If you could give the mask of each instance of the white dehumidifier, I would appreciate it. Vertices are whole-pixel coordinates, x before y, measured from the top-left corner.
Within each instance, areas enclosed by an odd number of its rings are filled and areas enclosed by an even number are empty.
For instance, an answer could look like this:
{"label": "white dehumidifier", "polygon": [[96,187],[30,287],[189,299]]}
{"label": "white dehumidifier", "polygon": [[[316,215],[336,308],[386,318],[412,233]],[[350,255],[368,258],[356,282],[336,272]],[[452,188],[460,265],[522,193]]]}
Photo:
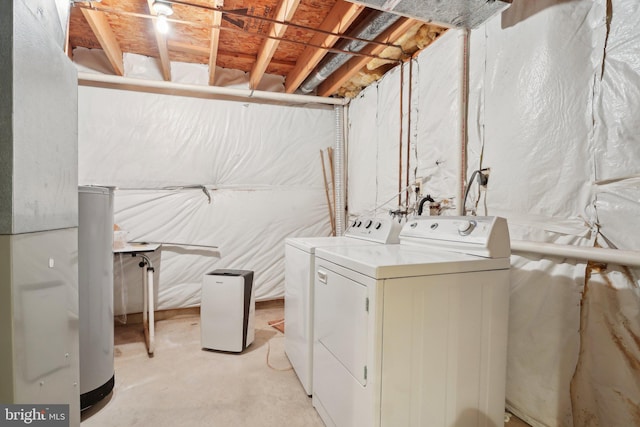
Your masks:
{"label": "white dehumidifier", "polygon": [[241,352],[254,341],[255,331],[254,327],[255,307],[255,299],[253,285],[253,271],[239,270],[218,269],[206,274],[203,280],[201,298],[201,342],[202,348],[230,352]]}

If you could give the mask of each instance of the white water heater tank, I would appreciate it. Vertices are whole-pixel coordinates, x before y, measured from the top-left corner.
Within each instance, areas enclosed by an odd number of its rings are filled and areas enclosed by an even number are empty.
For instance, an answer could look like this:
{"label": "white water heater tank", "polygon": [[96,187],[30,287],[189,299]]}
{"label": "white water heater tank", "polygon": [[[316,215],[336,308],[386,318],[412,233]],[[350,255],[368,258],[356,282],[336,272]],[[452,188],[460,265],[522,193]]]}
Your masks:
{"label": "white water heater tank", "polygon": [[108,395],[114,387],[115,382],[114,365],[113,254],[112,250],[113,234],[114,189],[105,187],[81,186],[79,190],[78,262],[79,328],[80,403],[83,410],[93,405]]}

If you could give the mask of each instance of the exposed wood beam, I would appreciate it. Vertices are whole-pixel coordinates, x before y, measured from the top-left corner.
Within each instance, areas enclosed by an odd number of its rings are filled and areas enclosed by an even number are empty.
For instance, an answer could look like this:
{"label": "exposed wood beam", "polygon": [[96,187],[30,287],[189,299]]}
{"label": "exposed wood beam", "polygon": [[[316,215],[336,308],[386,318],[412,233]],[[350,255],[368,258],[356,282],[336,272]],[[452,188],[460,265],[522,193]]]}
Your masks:
{"label": "exposed wood beam", "polygon": [[222,19],[222,12],[213,12],[213,19],[211,33],[211,39],[209,53],[209,86],[214,84],[219,43],[220,27]]}
{"label": "exposed wood beam", "polygon": [[[281,41],[273,38],[266,38],[263,42],[254,65],[250,74],[249,81],[249,88],[256,89],[280,42]],[[293,16],[301,0],[280,0],[275,16],[275,20],[289,22]],[[272,23],[268,34],[271,37],[282,38],[287,28],[286,24]]]}
{"label": "exposed wood beam", "polygon": [[[210,49],[206,47],[194,45],[186,43],[174,41],[168,41],[168,49],[172,51],[192,54],[194,55],[205,56],[209,55]],[[235,58],[252,64],[257,60],[255,55],[240,53],[223,51],[219,50],[216,55],[220,58]],[[272,60],[270,63],[276,66],[293,68],[295,66],[295,62]]]}
{"label": "exposed wood beam", "polygon": [[[296,67],[287,75],[285,82],[285,92],[290,93],[295,92],[304,80],[327,53],[328,51],[324,49],[308,46],[302,53],[298,59]],[[327,32],[343,34],[350,25],[365,8],[364,6],[344,1],[345,0],[338,0],[326,18],[319,28]],[[318,33],[310,40],[310,45],[331,48],[339,38],[337,35]]]}
{"label": "exposed wood beam", "polygon": [[167,45],[168,45],[168,49],[174,51],[178,51],[191,54],[205,56],[210,54],[210,48],[202,46],[194,45],[187,43],[170,40]]}
{"label": "exposed wood beam", "polygon": [[[336,92],[339,88],[367,64],[373,59],[365,56],[355,56],[332,74],[318,86],[317,95],[322,96],[329,96]],[[375,41],[385,43],[392,43],[409,30],[413,26],[418,23],[414,20],[405,18],[401,18],[393,24],[376,38]],[[373,44],[369,44],[362,49],[361,53],[372,55],[378,55],[387,47],[383,45]]]}
{"label": "exposed wood beam", "polygon": [[71,22],[70,16],[67,20],[67,23],[65,33],[65,40],[64,51],[65,53],[72,62],[73,60],[73,54],[72,49],[70,43],[69,31],[70,29],[70,20]]}
{"label": "exposed wood beam", "polygon": [[[156,19],[153,19],[153,29],[155,36],[159,53],[161,70],[165,81],[171,81],[171,70],[166,38],[165,35],[160,33],[156,28]],[[154,0],[147,0],[149,9],[151,15],[157,16],[157,15],[153,7]]]}
{"label": "exposed wood beam", "polygon": [[114,33],[104,13],[99,11],[93,10],[86,8],[81,9],[83,15],[91,28],[107,57],[116,74],[120,76],[124,75],[123,55]]}

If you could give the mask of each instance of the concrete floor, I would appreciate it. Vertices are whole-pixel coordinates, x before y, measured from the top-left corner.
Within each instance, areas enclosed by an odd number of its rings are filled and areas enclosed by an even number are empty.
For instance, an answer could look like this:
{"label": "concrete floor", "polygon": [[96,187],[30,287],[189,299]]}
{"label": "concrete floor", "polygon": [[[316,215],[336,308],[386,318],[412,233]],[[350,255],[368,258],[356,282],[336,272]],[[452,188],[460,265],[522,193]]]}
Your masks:
{"label": "concrete floor", "polygon": [[[113,392],[102,401],[82,414],[82,427],[113,427],[145,426],[164,427],[236,426],[269,427],[274,426],[320,427],[324,425],[301,386],[285,355],[283,335],[266,323],[283,317],[283,303],[273,302],[259,305],[256,311],[256,337],[254,342],[242,355],[202,350],[200,346],[200,316],[192,314],[156,322],[156,349],[154,357],[147,356],[141,325],[137,324],[115,327],[115,368],[116,384]],[[506,427],[523,427],[528,425],[512,416]]]}

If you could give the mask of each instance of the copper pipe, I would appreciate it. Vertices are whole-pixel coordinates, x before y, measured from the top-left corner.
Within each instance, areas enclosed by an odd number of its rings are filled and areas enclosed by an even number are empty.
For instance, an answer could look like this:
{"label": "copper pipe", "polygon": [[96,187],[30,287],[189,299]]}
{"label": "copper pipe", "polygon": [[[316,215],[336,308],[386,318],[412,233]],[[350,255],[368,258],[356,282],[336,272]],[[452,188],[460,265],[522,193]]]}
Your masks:
{"label": "copper pipe", "polygon": [[469,56],[470,30],[464,28],[462,35],[462,62],[460,113],[461,128],[459,173],[459,182],[457,206],[457,215],[465,215],[466,211],[464,204],[464,197],[466,184],[467,154],[467,145],[468,141],[467,130],[468,108],[469,96]]}
{"label": "copper pipe", "polygon": [[402,206],[402,194],[403,190],[402,183],[402,162],[403,154],[402,150],[403,132],[403,105],[404,99],[403,95],[404,89],[404,68],[401,64],[400,69],[400,110],[399,114],[400,118],[399,123],[400,123],[399,130],[399,153],[398,176],[398,207]]}
{"label": "copper pipe", "polygon": [[406,179],[405,183],[406,193],[406,197],[405,204],[407,212],[409,208],[409,191],[410,169],[410,160],[411,138],[412,133],[411,126],[412,100],[412,93],[413,71],[413,59],[409,59],[409,77],[408,100],[408,111],[407,126],[408,130],[407,135],[406,162]]}

